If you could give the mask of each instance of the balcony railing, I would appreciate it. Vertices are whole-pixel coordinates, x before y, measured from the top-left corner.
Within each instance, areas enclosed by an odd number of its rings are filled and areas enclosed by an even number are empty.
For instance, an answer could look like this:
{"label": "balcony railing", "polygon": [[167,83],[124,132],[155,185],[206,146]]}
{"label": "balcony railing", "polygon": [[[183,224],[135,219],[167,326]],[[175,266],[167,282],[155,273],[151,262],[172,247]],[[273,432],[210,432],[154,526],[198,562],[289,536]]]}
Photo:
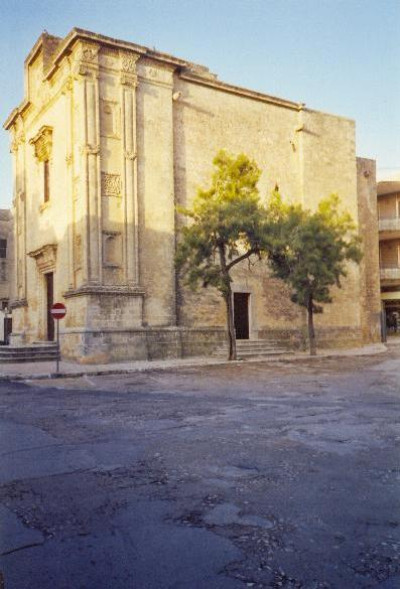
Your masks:
{"label": "balcony railing", "polygon": [[400,267],[382,268],[381,266],[380,271],[380,276],[381,280],[400,280]]}
{"label": "balcony railing", "polygon": [[395,217],[397,218],[393,218],[379,219],[379,231],[400,231],[400,217]]}

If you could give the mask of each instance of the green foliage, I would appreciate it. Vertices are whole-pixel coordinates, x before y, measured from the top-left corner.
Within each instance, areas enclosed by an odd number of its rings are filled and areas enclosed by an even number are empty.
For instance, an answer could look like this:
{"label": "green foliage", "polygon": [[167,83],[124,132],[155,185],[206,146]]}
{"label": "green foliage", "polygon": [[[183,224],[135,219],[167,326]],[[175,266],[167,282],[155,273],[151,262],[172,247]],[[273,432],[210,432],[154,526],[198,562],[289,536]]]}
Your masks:
{"label": "green foliage", "polygon": [[191,209],[178,208],[178,211],[191,219],[191,224],[182,228],[180,241],[177,249],[176,266],[185,277],[186,283],[195,288],[200,284],[205,287],[210,286],[216,287],[225,298],[230,292],[230,269],[237,263],[255,253],[259,253],[260,211],[259,195],[257,185],[261,173],[255,162],[242,153],[235,158],[224,151],[220,151],[213,160],[215,168],[212,178],[211,187],[207,190],[199,189]]}
{"label": "green foliage", "polygon": [[229,358],[234,359],[236,355],[230,270],[237,264],[253,255],[267,253],[268,261],[274,275],[284,280],[292,290],[292,300],[307,309],[310,346],[311,353],[316,354],[313,313],[323,311],[322,304],[331,302],[331,286],[341,287],[341,278],[346,277],[348,261],[360,262],[361,256],[360,240],[356,233],[356,228],[349,214],[341,211],[339,198],[335,194],[321,201],[315,213],[305,210],[299,205],[284,204],[276,187],[266,208],[261,207],[257,185],[261,173],[256,163],[242,153],[236,158],[221,150],[213,160],[214,170],[209,190],[199,189],[191,209],[179,208],[179,212],[190,219],[189,224],[182,229],[175,259],[177,268],[191,288],[214,286],[220,292],[226,302],[229,349]]}
{"label": "green foliage", "polygon": [[233,312],[230,270],[237,264],[255,254],[260,255],[260,240],[262,221],[262,215],[257,184],[261,173],[255,162],[242,153],[235,158],[224,151],[220,151],[213,160],[215,168],[212,178],[211,187],[207,190],[199,189],[191,209],[177,209],[183,214],[191,219],[191,223],[183,228],[175,259],[177,268],[184,277],[187,284],[194,289],[200,284],[204,287],[211,286],[216,287],[224,299],[226,307],[229,360],[236,359],[236,343]]}
{"label": "green foliage", "polygon": [[330,292],[331,286],[341,287],[341,278],[347,275],[347,261],[359,262],[361,258],[360,238],[355,233],[356,228],[349,213],[339,211],[340,201],[337,195],[333,195],[321,201],[315,213],[303,209],[298,205],[287,205],[283,203],[279,193],[275,192],[272,196],[268,207],[265,246],[269,253],[269,261],[274,275],[288,283],[292,290],[292,300],[297,303],[315,312],[322,312],[322,306],[315,303],[330,303],[332,299]]}

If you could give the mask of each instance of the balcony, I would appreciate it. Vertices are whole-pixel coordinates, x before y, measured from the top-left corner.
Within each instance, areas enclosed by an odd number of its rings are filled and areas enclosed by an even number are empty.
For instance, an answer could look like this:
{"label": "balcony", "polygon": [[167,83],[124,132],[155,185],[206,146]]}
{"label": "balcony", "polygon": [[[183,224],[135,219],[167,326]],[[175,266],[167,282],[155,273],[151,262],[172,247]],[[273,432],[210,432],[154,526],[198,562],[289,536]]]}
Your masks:
{"label": "balcony", "polygon": [[380,276],[381,280],[383,280],[400,281],[400,267],[381,267],[380,270]]}
{"label": "balcony", "polygon": [[379,219],[379,240],[382,241],[397,239],[400,239],[400,217],[394,217],[390,218],[383,218]]}
{"label": "balcony", "polygon": [[400,217],[395,217],[391,218],[387,218],[379,219],[379,231],[400,231]]}

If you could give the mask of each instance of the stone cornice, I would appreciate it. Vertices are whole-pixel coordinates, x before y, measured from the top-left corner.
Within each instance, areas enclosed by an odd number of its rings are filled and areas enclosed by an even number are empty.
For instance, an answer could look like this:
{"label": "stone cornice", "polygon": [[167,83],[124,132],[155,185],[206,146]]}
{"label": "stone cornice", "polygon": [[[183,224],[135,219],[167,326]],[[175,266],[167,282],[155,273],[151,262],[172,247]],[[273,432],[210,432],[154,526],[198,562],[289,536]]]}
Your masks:
{"label": "stone cornice", "polygon": [[9,130],[10,128],[15,122],[18,116],[22,115],[25,111],[30,105],[30,101],[26,98],[24,98],[24,99],[18,107],[14,108],[10,114],[7,118],[3,125],[4,130]]}
{"label": "stone cornice", "polygon": [[142,287],[136,286],[114,286],[92,285],[85,285],[75,289],[66,291],[63,295],[64,298],[71,298],[81,296],[87,296],[91,295],[102,296],[126,296],[133,297],[145,295],[145,291]]}
{"label": "stone cornice", "polygon": [[40,161],[45,161],[50,159],[52,150],[52,139],[53,129],[47,125],[41,127],[37,134],[32,138],[30,139],[29,143],[34,146],[35,150],[35,157]]}
{"label": "stone cornice", "polygon": [[35,260],[41,273],[47,271],[54,269],[56,264],[57,244],[47,244],[37,249],[27,253],[27,255]]}
{"label": "stone cornice", "polygon": [[37,249],[27,253],[27,255],[33,258],[36,258],[47,253],[51,251],[54,252],[57,250],[57,244],[47,244],[42,246]]}
{"label": "stone cornice", "polygon": [[[304,104],[283,99],[219,81],[206,67],[137,44],[120,40],[77,28],[73,28],[70,32],[59,44],[51,57],[44,79],[48,80],[53,76],[62,60],[72,52],[77,41],[97,44],[101,46],[137,54],[141,58],[145,58],[176,71],[181,78],[190,82],[211,87],[223,91],[298,111],[305,109]],[[29,101],[25,99],[18,108],[13,110],[3,126],[7,129],[12,125],[17,115],[22,113],[29,105]],[[32,50],[25,61],[25,68],[34,60],[43,42],[41,37]]]}
{"label": "stone cornice", "polygon": [[180,78],[186,81],[197,84],[214,88],[214,89],[235,94],[238,95],[263,102],[298,111],[305,109],[304,103],[299,103],[275,97],[241,87],[222,82],[216,79],[202,77],[191,72],[186,72],[184,71],[180,73]]}
{"label": "stone cornice", "polygon": [[29,306],[28,305],[28,303],[26,299],[19,299],[15,300],[12,300],[9,305],[10,309],[15,309],[25,307]]}
{"label": "stone cornice", "polygon": [[274,97],[258,92],[228,84],[217,80],[215,75],[210,73],[206,67],[183,59],[177,58],[171,55],[153,50],[147,47],[109,37],[78,28],[74,28],[60,45],[57,53],[53,59],[54,66],[48,70],[47,79],[52,75],[63,55],[76,40],[96,41],[100,44],[119,49],[125,49],[152,60],[171,66],[181,72],[180,76],[195,83],[210,86],[220,90],[247,96],[256,100],[260,100],[296,110],[303,110],[304,104]]}

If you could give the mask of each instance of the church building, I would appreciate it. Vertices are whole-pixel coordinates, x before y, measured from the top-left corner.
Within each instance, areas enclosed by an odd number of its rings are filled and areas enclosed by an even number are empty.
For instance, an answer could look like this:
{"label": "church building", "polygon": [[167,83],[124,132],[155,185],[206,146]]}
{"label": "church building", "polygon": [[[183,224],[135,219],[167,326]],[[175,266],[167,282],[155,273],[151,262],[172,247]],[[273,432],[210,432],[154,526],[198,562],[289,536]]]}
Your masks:
{"label": "church building", "polygon": [[[351,264],[342,289],[333,290],[334,300],[316,319],[317,343],[321,346],[356,346],[380,340],[379,270],[375,170],[374,162],[355,158],[355,123],[349,119],[311,110],[303,104],[224,83],[203,66],[132,43],[74,28],[64,39],[43,33],[25,60],[25,98],[10,114],[4,126],[10,131],[14,170],[15,276],[11,305],[13,310],[11,343],[17,345],[54,339],[54,323],[49,310],[55,301],[66,304],[67,314],[60,324],[62,356],[88,362],[177,357],[213,353],[225,340],[225,311],[222,299],[211,288],[189,293],[175,275],[174,256],[181,219],[176,206],[189,206],[199,186],[209,186],[214,156],[222,147],[234,155],[244,153],[255,160],[263,172],[259,184],[260,194],[266,198],[277,183],[283,197],[313,210],[321,199],[336,192],[357,224],[363,240],[364,258],[360,265]],[[269,340],[293,348],[303,347],[306,322],[303,310],[291,303],[285,286],[270,276],[265,262],[245,263],[234,272],[235,319],[242,339]]]}

